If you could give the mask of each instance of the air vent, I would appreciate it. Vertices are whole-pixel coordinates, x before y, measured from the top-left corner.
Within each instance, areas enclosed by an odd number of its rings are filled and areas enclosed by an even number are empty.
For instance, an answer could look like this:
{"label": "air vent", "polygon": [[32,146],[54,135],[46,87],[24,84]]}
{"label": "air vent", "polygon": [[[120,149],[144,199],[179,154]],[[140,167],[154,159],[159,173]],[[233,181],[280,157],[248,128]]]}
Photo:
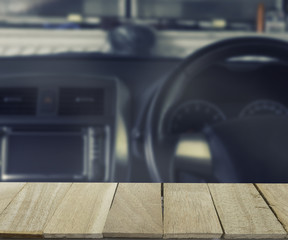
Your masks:
{"label": "air vent", "polygon": [[0,88],[0,115],[35,115],[36,113],[37,99],[37,88]]}
{"label": "air vent", "polygon": [[59,115],[65,116],[88,115],[104,115],[104,89],[100,88],[61,88],[60,90],[59,111]]}

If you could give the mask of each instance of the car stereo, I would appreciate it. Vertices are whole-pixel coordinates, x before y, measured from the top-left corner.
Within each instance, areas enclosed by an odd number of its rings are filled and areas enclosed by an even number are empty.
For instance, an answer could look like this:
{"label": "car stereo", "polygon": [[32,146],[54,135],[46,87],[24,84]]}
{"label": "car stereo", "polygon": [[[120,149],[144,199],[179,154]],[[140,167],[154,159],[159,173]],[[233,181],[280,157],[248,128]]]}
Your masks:
{"label": "car stereo", "polygon": [[31,180],[35,179],[40,180],[60,180],[91,181],[104,178],[105,168],[109,162],[107,158],[108,154],[108,146],[109,132],[107,128],[95,127],[91,127],[75,128],[48,129],[50,128],[35,129],[3,128],[1,140],[2,172],[2,180]]}

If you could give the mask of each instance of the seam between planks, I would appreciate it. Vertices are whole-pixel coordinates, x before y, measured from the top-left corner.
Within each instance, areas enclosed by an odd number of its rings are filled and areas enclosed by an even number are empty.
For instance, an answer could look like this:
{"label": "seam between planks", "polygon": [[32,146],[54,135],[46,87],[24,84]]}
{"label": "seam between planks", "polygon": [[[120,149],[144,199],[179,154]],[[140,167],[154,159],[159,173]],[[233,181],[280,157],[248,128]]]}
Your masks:
{"label": "seam between planks", "polygon": [[[114,201],[116,194],[118,190],[118,187],[120,183],[117,183],[113,196],[109,209],[109,211],[107,215],[107,217],[109,213],[114,203]],[[106,225],[107,218],[106,219],[105,223]]]}
{"label": "seam between planks", "polygon": [[[269,202],[266,198],[264,194],[261,190],[257,185],[258,184],[253,183],[255,184],[253,184],[256,189],[259,193],[262,198],[265,202],[276,218],[286,232],[287,235],[288,233],[288,232],[285,227],[284,225],[278,217],[276,213],[272,207],[271,207]],[[287,238],[286,236],[285,238]]]}
{"label": "seam between planks", "polygon": [[162,237],[159,239],[163,239],[164,237],[164,183],[161,183],[161,206],[162,210],[161,208],[162,218]]}
{"label": "seam between planks", "polygon": [[60,200],[58,205],[55,209],[53,213],[50,218],[51,219],[47,219],[47,220],[43,227],[42,235],[42,239],[45,239],[45,230],[48,224],[55,214],[56,210],[58,209],[60,205],[63,201],[65,197],[68,193],[72,187],[72,185],[75,183],[71,183],[70,186],[66,192],[63,196],[61,200]]}
{"label": "seam between planks", "polygon": [[[113,196],[109,209],[108,213],[107,213],[105,221],[103,227],[102,231],[101,235],[102,233],[102,238],[104,238],[104,231],[103,233],[108,217],[108,216],[114,202],[114,201],[116,194],[116,193],[118,189],[119,183],[117,183]],[[91,220],[94,216],[91,214],[89,218],[89,222],[93,222]],[[91,211],[94,212],[94,210],[96,206],[94,203],[93,208]],[[107,183],[105,184],[109,184],[111,183]],[[106,183],[101,183],[104,184]],[[112,182],[111,184],[113,184]],[[88,226],[86,227],[88,228]],[[88,233],[88,229],[87,230]]]}
{"label": "seam between planks", "polygon": [[16,197],[24,188],[27,184],[26,182],[22,187],[14,196],[3,210],[3,211],[0,212],[0,216],[2,216],[2,215],[6,209],[10,206],[12,202]]}
{"label": "seam between planks", "polygon": [[110,206],[109,210],[107,214],[106,218],[102,232],[102,240],[104,237],[104,230],[107,222],[108,216],[112,207],[114,203],[115,197],[118,190],[119,185],[120,183],[118,182],[115,189],[112,200]]}
{"label": "seam between planks", "polygon": [[220,239],[224,238],[225,232],[222,222],[220,218],[220,216],[217,209],[213,196],[211,192],[209,184],[207,184],[208,190],[210,194],[210,196],[212,200],[213,205],[217,215],[218,219],[219,222],[222,230],[222,234],[219,239]]}

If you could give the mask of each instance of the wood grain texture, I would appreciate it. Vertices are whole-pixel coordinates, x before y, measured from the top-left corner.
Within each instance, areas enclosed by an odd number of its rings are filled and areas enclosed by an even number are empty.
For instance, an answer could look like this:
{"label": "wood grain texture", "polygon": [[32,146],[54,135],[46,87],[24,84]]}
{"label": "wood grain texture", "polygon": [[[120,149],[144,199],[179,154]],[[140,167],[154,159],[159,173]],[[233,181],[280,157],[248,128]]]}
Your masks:
{"label": "wood grain texture", "polygon": [[72,184],[66,183],[27,183],[24,187],[17,195],[12,201],[9,205],[0,215],[0,237],[17,237],[38,238],[43,236],[43,232],[45,224],[51,217],[71,185]]}
{"label": "wood grain texture", "polygon": [[207,184],[164,184],[164,238],[220,238],[223,233],[209,190]]}
{"label": "wood grain texture", "polygon": [[44,230],[44,236],[47,238],[102,238],[103,234],[102,234],[106,219],[114,196],[117,185],[116,183],[74,183],[66,195],[58,208]]}
{"label": "wood grain texture", "polygon": [[257,186],[259,190],[263,195],[263,196],[267,201],[275,213],[278,219],[282,224],[287,232],[288,230],[288,184],[257,184]]}
{"label": "wood grain texture", "polygon": [[118,237],[141,238],[162,238],[162,216],[161,193],[161,184],[157,183],[150,184],[144,183],[120,183],[117,190],[115,197],[104,228],[104,237]]}
{"label": "wood grain texture", "polygon": [[0,183],[0,215],[8,205],[14,198],[19,191],[24,187],[25,183]]}
{"label": "wood grain texture", "polygon": [[235,238],[247,239],[256,238],[271,239],[275,238],[277,239],[286,237],[286,233],[282,226],[259,193],[253,184],[209,184],[209,187],[225,233],[224,238],[234,239]]}

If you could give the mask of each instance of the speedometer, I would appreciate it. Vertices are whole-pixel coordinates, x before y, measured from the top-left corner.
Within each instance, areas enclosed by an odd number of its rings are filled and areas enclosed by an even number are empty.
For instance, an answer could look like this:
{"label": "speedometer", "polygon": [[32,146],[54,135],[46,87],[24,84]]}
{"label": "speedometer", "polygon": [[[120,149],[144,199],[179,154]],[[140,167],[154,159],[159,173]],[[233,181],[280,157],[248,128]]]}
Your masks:
{"label": "speedometer", "polygon": [[193,100],[180,105],[172,115],[169,125],[169,133],[177,135],[179,134],[195,132],[200,132],[205,126],[214,124],[222,121],[226,119],[224,113],[215,105],[205,101],[199,100]]}
{"label": "speedometer", "polygon": [[279,115],[277,116],[287,115],[288,113],[288,109],[282,104],[278,102],[270,100],[258,100],[251,103],[242,110],[239,117],[259,116],[272,115]]}

